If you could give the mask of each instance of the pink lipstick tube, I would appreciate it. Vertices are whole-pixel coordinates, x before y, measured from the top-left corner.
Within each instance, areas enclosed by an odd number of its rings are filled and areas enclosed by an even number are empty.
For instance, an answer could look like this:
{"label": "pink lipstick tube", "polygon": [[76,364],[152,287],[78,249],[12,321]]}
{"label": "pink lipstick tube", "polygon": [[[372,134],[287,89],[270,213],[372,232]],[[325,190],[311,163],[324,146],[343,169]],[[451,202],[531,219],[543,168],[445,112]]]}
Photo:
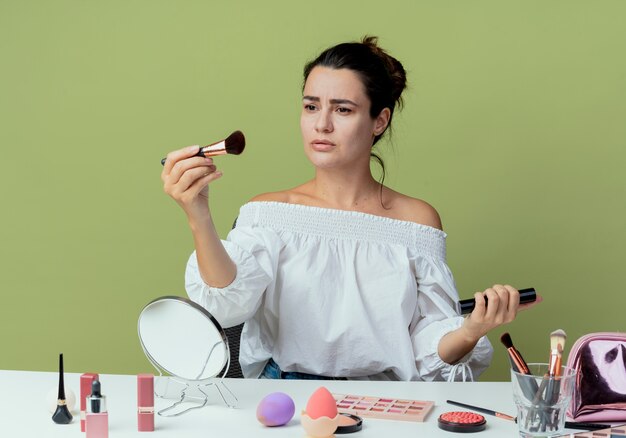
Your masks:
{"label": "pink lipstick tube", "polygon": [[149,432],[154,431],[154,376],[151,374],[139,374],[137,377],[137,406],[138,410],[137,414],[138,422],[138,431],[143,432]]}
{"label": "pink lipstick tube", "polygon": [[86,400],[88,396],[90,396],[92,389],[92,382],[99,379],[99,375],[96,373],[83,373],[80,378],[80,420],[81,432],[85,432],[86,428]]}

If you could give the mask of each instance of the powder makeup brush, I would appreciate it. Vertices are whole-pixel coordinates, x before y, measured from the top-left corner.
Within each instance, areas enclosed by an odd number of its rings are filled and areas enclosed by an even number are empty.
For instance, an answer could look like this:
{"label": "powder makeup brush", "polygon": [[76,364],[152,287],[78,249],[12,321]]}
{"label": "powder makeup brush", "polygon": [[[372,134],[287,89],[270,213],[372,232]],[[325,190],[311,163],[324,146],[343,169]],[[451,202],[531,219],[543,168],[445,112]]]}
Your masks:
{"label": "powder makeup brush", "polygon": [[[201,156],[208,157],[227,154],[238,155],[242,153],[245,147],[245,139],[244,134],[240,131],[233,131],[226,139],[201,147],[197,154],[194,156]],[[162,158],[161,165],[165,165],[166,158]]]}
{"label": "powder makeup brush", "polygon": [[550,347],[551,349],[549,365],[549,373],[551,377],[555,376],[557,377],[561,375],[562,355],[564,348],[566,337],[566,333],[561,328],[551,333],[550,338]]}
{"label": "powder makeup brush", "polygon": [[507,332],[502,335],[500,339],[503,344],[507,349],[512,366],[514,370],[520,373],[527,374],[531,374],[531,373],[527,365],[520,352],[514,347],[513,342],[509,333]]}
{"label": "powder makeup brush", "polygon": [[[527,364],[518,350],[514,347],[513,342],[509,333],[504,333],[501,337],[501,341],[507,350],[513,371],[521,374],[532,375]],[[517,375],[520,388],[528,399],[533,399],[539,391],[539,387],[534,379],[524,379]]]}
{"label": "powder makeup brush", "polygon": [[66,402],[64,384],[63,358],[63,354],[59,354],[59,383],[58,394],[57,407],[52,417],[53,421],[58,424],[68,424],[72,422],[73,417],[69,411]]}
{"label": "powder makeup brush", "polygon": [[553,331],[550,335],[550,351],[548,383],[546,393],[546,398],[553,403],[559,398],[560,383],[557,379],[561,376],[562,360],[562,355],[564,348],[566,337],[566,333],[561,329]]}

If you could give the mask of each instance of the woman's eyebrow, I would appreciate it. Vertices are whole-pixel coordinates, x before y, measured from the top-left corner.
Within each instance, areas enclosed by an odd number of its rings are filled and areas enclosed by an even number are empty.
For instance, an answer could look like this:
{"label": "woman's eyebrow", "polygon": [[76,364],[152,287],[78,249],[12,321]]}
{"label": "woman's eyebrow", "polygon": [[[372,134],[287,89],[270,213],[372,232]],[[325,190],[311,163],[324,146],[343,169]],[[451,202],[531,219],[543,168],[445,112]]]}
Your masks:
{"label": "woman's eyebrow", "polygon": [[[358,106],[358,104],[348,99],[330,99],[330,103],[333,104],[349,104],[354,106]],[[308,100],[316,102],[317,102],[321,101],[319,97],[311,96],[303,96],[303,100]]]}

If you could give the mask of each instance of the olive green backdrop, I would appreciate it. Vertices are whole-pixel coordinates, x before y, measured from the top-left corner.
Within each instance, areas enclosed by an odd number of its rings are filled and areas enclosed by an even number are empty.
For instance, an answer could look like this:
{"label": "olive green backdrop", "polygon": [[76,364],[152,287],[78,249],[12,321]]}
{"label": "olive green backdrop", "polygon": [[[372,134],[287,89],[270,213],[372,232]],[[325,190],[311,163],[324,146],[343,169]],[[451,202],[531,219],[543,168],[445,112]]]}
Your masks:
{"label": "olive green backdrop", "polygon": [[313,175],[303,154],[299,130],[301,72],[303,64],[329,45],[371,34],[404,63],[410,80],[403,112],[397,114],[392,142],[380,143],[388,168],[387,183],[396,190],[427,200],[440,211],[448,237],[448,258],[462,298],[499,281],[538,289],[545,299],[542,305],[520,315],[515,323],[492,334],[495,361],[482,380],[507,380],[507,357],[498,337],[507,330],[528,361],[548,359],[549,333],[560,327],[568,332],[568,348],[583,332],[625,330],[623,277],[626,241],[626,122],[626,2],[622,0],[364,1],[234,1],[96,0],[0,1],[0,121],[2,215],[0,231],[0,369],[55,370],[59,351],[65,353],[66,369],[71,372],[132,373],[151,371],[137,340],[136,319],[143,305],[158,295],[184,294],[183,271],[192,243],[184,217],[177,205],[162,192],[159,160],[171,149],[219,139],[238,128],[245,132],[249,143],[243,156],[218,159],[225,176],[211,188],[212,206],[220,233],[225,237],[240,205],[256,194],[290,187]]}

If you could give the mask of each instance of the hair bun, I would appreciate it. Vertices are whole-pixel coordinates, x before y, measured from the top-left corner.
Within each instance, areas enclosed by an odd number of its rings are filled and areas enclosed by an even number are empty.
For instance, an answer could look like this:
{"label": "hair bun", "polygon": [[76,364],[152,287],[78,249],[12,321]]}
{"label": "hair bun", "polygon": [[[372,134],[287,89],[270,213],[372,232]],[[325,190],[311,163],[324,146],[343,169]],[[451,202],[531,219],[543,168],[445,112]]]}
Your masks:
{"label": "hair bun", "polygon": [[392,82],[392,92],[394,100],[399,107],[402,107],[403,103],[401,95],[407,84],[406,71],[400,62],[395,58],[391,56],[383,49],[378,44],[378,37],[374,36],[366,35],[362,38],[361,43],[367,46],[383,63],[387,71]]}

